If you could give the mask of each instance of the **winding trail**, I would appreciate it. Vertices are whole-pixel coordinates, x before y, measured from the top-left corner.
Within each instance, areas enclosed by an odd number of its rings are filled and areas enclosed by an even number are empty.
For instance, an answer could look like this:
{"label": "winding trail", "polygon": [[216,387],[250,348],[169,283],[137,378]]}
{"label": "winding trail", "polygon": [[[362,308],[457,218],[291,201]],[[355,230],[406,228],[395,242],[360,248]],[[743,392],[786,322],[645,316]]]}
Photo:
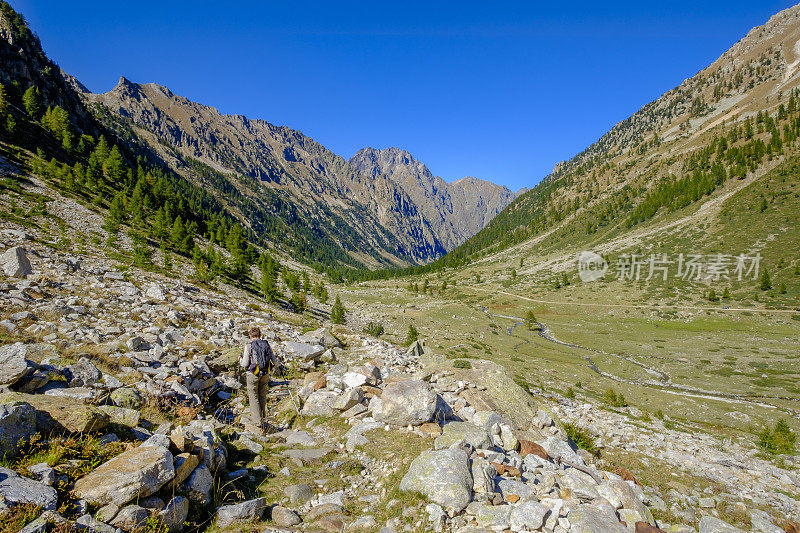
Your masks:
{"label": "winding trail", "polygon": [[[675,384],[667,373],[650,367],[630,356],[591,348],[577,344],[564,341],[557,338],[545,323],[537,322],[539,328],[538,335],[549,342],[576,349],[618,358],[641,368],[647,373],[655,377],[652,379],[644,379],[632,380],[601,370],[589,355],[581,356],[587,363],[588,368],[597,374],[617,382],[638,386],[644,386],[654,388],[666,393],[686,397],[716,400],[728,403],[755,405],[761,407],[784,412],[792,416],[800,416],[800,411],[786,407],[766,403],[766,400],[796,400],[796,398],[777,396],[752,396],[711,391]],[[516,321],[514,325],[508,328],[509,337],[513,335],[513,329],[525,323],[521,317],[490,313],[487,307],[481,307],[482,311],[489,316],[508,319]],[[522,344],[530,344],[529,340],[514,346],[515,353]],[[513,296],[517,296],[501,291],[496,291]],[[518,296],[527,300],[528,298]]]}

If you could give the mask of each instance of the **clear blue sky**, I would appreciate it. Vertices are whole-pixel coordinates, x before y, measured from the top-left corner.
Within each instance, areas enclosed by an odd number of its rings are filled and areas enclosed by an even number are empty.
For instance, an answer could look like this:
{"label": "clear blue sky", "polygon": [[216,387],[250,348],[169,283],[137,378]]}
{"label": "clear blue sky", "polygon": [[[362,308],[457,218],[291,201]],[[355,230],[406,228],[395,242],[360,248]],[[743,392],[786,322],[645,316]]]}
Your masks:
{"label": "clear blue sky", "polygon": [[556,163],[578,153],[616,123],[709,64],[751,29],[793,2],[770,0],[749,1],[595,2],[422,2],[184,1],[88,2],[84,1],[14,0],[10,3],[27,17],[51,58],[95,92],[110,91],[121,74],[136,82],[158,82],[176,93],[228,113],[242,114],[298,129],[347,158],[362,146],[405,148],[448,181],[468,175],[489,179],[515,189],[536,184]]}

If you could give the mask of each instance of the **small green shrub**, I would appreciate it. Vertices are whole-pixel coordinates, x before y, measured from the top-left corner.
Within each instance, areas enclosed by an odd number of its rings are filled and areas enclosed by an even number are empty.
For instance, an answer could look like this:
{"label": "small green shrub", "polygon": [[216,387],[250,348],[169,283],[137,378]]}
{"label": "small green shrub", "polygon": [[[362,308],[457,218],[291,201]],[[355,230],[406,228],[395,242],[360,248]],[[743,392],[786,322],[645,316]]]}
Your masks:
{"label": "small green shrub", "polygon": [[765,453],[770,455],[783,454],[793,454],[795,451],[797,436],[791,429],[784,419],[779,419],[772,430],[767,427],[760,433],[758,443],[759,448]]}
{"label": "small green shrub", "polygon": [[385,333],[385,327],[380,323],[370,322],[363,328],[363,333],[376,337],[379,337]]}
{"label": "small green shrub", "polygon": [[575,392],[572,387],[568,387],[568,388],[565,393],[564,396],[569,399],[574,399],[576,396]]}
{"label": "small green shrub", "polygon": [[453,367],[455,368],[466,369],[471,369],[472,367],[470,362],[466,360],[462,359],[458,359],[453,361]]}
{"label": "small green shrub", "polygon": [[609,388],[605,393],[603,398],[605,403],[611,407],[618,408],[628,407],[628,404],[625,398],[621,393],[617,393],[614,388]]}
{"label": "small green shrub", "polygon": [[566,423],[564,426],[565,431],[578,448],[583,449],[595,456],[599,454],[595,441],[595,437],[589,433],[586,429],[581,428],[571,423]]}

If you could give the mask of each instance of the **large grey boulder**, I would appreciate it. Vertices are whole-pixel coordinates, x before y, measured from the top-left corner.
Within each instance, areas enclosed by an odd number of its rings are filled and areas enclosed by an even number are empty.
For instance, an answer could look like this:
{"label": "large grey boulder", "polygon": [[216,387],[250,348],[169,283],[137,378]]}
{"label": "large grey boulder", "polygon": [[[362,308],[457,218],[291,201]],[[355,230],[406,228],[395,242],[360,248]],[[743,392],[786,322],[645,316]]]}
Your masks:
{"label": "large grey boulder", "polygon": [[223,529],[239,521],[246,521],[258,518],[260,519],[267,507],[266,498],[262,497],[232,505],[226,505],[218,508],[216,522],[217,527]]}
{"label": "large grey boulder", "polygon": [[98,408],[68,397],[64,397],[39,394],[28,394],[16,392],[0,393],[0,404],[10,404],[24,402],[33,406],[36,411],[36,426],[38,431],[45,433],[64,431],[75,433],[87,433],[101,430],[107,426],[110,420],[109,416]]}
{"label": "large grey boulder", "polygon": [[412,461],[408,471],[401,481],[400,490],[407,492],[420,492],[434,502],[442,506],[457,512],[462,510],[471,502],[473,482],[468,459],[466,452],[461,449],[447,449],[436,451],[425,451]]}
{"label": "large grey boulder", "polygon": [[571,526],[570,532],[583,533],[626,533],[628,530],[619,521],[615,513],[609,508],[599,508],[588,504],[578,505],[578,506],[570,512],[568,516]]}
{"label": "large grey boulder", "polygon": [[169,450],[156,446],[140,446],[123,453],[108,461],[92,472],[81,478],[75,484],[74,492],[77,496],[99,506],[110,504],[122,505],[138,497],[145,497],[155,493],[174,476],[173,457]]}
{"label": "large grey boulder", "polygon": [[701,517],[698,527],[698,533],[744,533],[744,530],[741,529],[729,524],[718,518],[708,515]]}
{"label": "large grey boulder", "polygon": [[23,343],[19,342],[13,344],[0,347],[0,386],[9,386],[14,384],[27,374],[30,368],[26,359],[27,349]]}
{"label": "large grey boulder", "polygon": [[334,404],[338,398],[337,394],[331,391],[320,389],[309,396],[302,408],[301,413],[306,416],[335,416],[339,412],[334,408]]}
{"label": "large grey boulder", "polygon": [[12,247],[0,256],[0,264],[6,276],[23,278],[32,273],[32,268],[25,249],[21,247]]}
{"label": "large grey boulder", "polygon": [[429,421],[436,411],[437,403],[437,395],[431,388],[427,382],[420,380],[405,380],[387,384],[379,399],[375,397],[370,405],[376,421],[398,426],[419,425]]}
{"label": "large grey boulder", "polygon": [[0,501],[4,500],[7,505],[11,505],[28,503],[33,504],[47,510],[56,511],[57,502],[58,498],[56,490],[42,483],[19,475],[14,471],[10,469],[0,467]]}
{"label": "large grey boulder", "polygon": [[441,435],[434,440],[434,447],[438,450],[448,448],[454,444],[462,440],[470,445],[474,448],[486,448],[491,442],[488,434],[485,429],[479,427],[467,422],[452,422],[443,426]]}
{"label": "large grey boulder", "polygon": [[23,444],[29,440],[36,432],[36,411],[30,404],[23,402],[15,402],[13,403],[0,405],[0,456],[12,457],[17,454],[19,444]]}

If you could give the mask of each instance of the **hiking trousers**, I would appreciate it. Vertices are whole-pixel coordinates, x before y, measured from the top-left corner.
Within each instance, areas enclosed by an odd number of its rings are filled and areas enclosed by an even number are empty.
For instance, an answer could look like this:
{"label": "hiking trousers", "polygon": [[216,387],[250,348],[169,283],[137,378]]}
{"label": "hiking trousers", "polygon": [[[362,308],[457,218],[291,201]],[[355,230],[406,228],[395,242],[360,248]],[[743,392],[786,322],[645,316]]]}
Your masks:
{"label": "hiking trousers", "polygon": [[262,426],[265,415],[267,397],[269,386],[269,374],[265,372],[257,376],[250,372],[246,372],[246,383],[250,407],[251,417],[255,424]]}

